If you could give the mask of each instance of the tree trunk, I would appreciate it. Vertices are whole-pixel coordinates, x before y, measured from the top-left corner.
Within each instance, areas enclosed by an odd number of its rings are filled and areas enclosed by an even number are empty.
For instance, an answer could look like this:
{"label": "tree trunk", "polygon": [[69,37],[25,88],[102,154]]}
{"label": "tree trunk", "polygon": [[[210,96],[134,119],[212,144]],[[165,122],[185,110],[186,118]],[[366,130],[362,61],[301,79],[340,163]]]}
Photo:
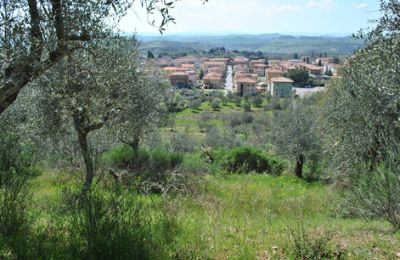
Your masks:
{"label": "tree trunk", "polygon": [[129,144],[133,151],[133,156],[131,164],[132,169],[136,169],[139,168],[139,164],[138,166],[137,162],[139,155],[139,142],[140,142],[139,138],[136,138]]}
{"label": "tree trunk", "polygon": [[304,155],[301,154],[297,156],[296,161],[295,172],[295,176],[299,178],[302,178],[303,176],[303,169],[304,159]]}
{"label": "tree trunk", "polygon": [[84,190],[86,191],[90,189],[93,180],[94,174],[94,168],[92,159],[90,154],[89,147],[87,139],[87,133],[83,131],[78,131],[78,135],[79,143],[82,155],[84,160],[85,166],[86,175],[85,177]]}

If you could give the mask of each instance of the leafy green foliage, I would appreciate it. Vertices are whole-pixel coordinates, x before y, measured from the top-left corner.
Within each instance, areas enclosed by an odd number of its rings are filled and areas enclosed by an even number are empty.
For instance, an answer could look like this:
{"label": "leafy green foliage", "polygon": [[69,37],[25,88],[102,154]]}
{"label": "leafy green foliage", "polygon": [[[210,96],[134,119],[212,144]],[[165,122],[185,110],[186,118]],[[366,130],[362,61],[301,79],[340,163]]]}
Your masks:
{"label": "leafy green foliage", "polygon": [[243,105],[243,110],[246,112],[250,112],[252,110],[251,105],[252,104],[248,101],[245,101]]}
{"label": "leafy green foliage", "polygon": [[328,90],[328,98],[324,115],[327,123],[326,131],[331,139],[330,143],[335,144],[332,148],[333,159],[336,172],[346,175],[352,171],[353,166],[361,164],[373,171],[379,163],[386,158],[387,142],[383,142],[382,138],[392,140],[398,144],[400,133],[399,116],[400,90],[399,86],[400,78],[399,62],[400,58],[399,28],[398,24],[400,3],[396,1],[381,1],[382,16],[378,21],[375,27],[367,34],[362,33],[361,36],[366,38],[367,47],[359,51],[349,60],[347,65],[344,69],[342,79],[336,82]]}
{"label": "leafy green foliage", "polygon": [[256,107],[261,107],[263,103],[264,100],[263,99],[261,95],[258,95],[252,98],[252,104]]}
{"label": "leafy green foliage", "polygon": [[267,173],[271,174],[280,175],[283,171],[284,167],[284,163],[276,157],[266,153],[258,149],[249,147],[236,147],[238,148],[226,149],[222,150],[220,149],[212,152],[212,156],[215,162],[219,165],[225,170],[231,173],[248,173],[252,172],[261,173]]}
{"label": "leafy green foliage", "polygon": [[217,98],[213,99],[211,102],[211,106],[214,111],[216,111],[220,109],[221,107],[221,100]]}
{"label": "leafy green foliage", "polygon": [[290,230],[290,249],[292,254],[295,259],[345,259],[345,251],[338,246],[332,245],[331,237],[326,234],[317,235],[306,232],[303,226],[299,225],[297,229]]}
{"label": "leafy green foliage", "polygon": [[293,80],[294,81],[296,86],[300,87],[304,87],[307,83],[308,77],[309,79],[309,74],[307,71],[299,69],[291,69],[293,70],[289,70],[286,74],[285,72],[285,77],[287,77]]}
{"label": "leafy green foliage", "polygon": [[83,194],[72,189],[64,191],[63,198],[57,210],[54,211],[50,224],[44,232],[47,236],[41,245],[43,252],[43,257],[48,258],[77,259],[81,258],[90,259],[108,259],[112,258],[123,259],[138,259],[161,258],[166,257],[165,246],[172,241],[173,237],[177,230],[176,224],[164,209],[162,202],[152,204],[127,190],[120,189],[120,187],[115,187],[108,189],[97,187]]}
{"label": "leafy green foliage", "polygon": [[29,194],[28,185],[28,181],[37,173],[33,167],[33,151],[31,147],[28,143],[22,143],[18,136],[9,133],[4,127],[0,127],[0,257],[13,257],[25,257],[25,249],[29,240],[28,236],[30,229],[28,211],[28,198]]}

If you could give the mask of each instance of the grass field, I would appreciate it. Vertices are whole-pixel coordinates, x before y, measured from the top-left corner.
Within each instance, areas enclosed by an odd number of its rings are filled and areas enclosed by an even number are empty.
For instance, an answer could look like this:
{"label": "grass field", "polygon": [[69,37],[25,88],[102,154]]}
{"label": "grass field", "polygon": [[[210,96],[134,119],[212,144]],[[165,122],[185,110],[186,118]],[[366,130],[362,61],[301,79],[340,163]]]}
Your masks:
{"label": "grass field", "polygon": [[[192,164],[189,174],[196,176],[195,172],[202,172],[197,169],[205,166],[208,170],[198,174],[205,174],[189,185],[196,185],[192,191],[163,194],[153,193],[146,195],[137,191],[135,186],[122,186],[132,208],[139,207],[136,215],[123,215],[128,218],[146,220],[138,224],[137,228],[146,233],[145,239],[150,239],[156,253],[151,255],[150,259],[396,259],[400,251],[400,236],[388,223],[378,219],[368,220],[348,214],[349,207],[344,207],[344,192],[338,187],[317,181],[312,182],[299,179],[291,175],[292,166],[285,166],[282,176],[246,173],[229,174],[215,162],[203,160],[199,145],[206,139],[208,133],[200,130],[199,122],[206,120],[212,126],[222,130],[231,127],[227,116],[244,115],[243,107],[229,102],[216,111],[212,110],[208,101],[202,103],[199,109],[195,111],[189,108],[175,114],[174,125],[163,129],[163,134],[184,133],[195,139],[193,150],[183,156],[183,160]],[[69,173],[43,167],[42,174],[31,180],[30,189],[32,195],[29,207],[30,215],[35,216],[33,225],[35,234],[45,229],[44,233],[52,239],[54,227],[60,228],[58,236],[69,229],[61,226],[69,224],[56,209],[63,203],[64,188],[81,187],[83,180],[83,173],[76,169]],[[261,107],[252,107],[251,115],[254,121],[264,118],[263,124],[268,124],[268,118],[273,117],[273,111],[266,111]],[[99,184],[105,194],[109,195],[114,181],[110,176]],[[265,98],[263,105],[269,104]],[[64,245],[62,241],[55,245]],[[281,105],[285,100],[279,100]],[[166,240],[165,229],[168,235]],[[55,242],[59,239],[56,235]]]}
{"label": "grass field", "polygon": [[[344,259],[395,259],[400,244],[395,234],[388,224],[380,221],[367,221],[362,219],[340,218],[337,213],[341,199],[340,192],[332,187],[318,183],[308,183],[290,176],[275,177],[266,175],[238,174],[234,175],[210,175],[204,178],[200,191],[196,195],[167,197],[164,203],[177,222],[178,230],[173,242],[168,249],[170,258],[187,259],[281,259],[294,258],[292,244],[294,238],[307,236],[305,242],[324,240],[327,247],[342,253]],[[33,187],[35,208],[44,216],[39,221],[46,221],[46,209],[57,200],[64,185],[72,183],[72,179],[65,174],[48,172],[35,180]],[[158,205],[161,197],[154,196],[149,200]]]}

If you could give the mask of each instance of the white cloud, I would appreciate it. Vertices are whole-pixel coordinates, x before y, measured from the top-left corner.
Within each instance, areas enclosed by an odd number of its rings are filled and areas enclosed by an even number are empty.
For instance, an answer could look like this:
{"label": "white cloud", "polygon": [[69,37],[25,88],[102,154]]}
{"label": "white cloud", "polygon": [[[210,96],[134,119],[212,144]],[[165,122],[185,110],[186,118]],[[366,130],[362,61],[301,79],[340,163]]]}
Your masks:
{"label": "white cloud", "polygon": [[287,12],[296,11],[302,8],[299,7],[301,6],[288,4],[282,4],[284,5],[274,6],[271,8],[273,11],[283,12]]}
{"label": "white cloud", "polygon": [[368,5],[368,4],[363,2],[363,3],[352,2],[351,5],[355,8],[359,9],[363,9],[369,6]]}
{"label": "white cloud", "polygon": [[334,8],[334,0],[312,0],[306,4],[306,7],[311,8],[319,9],[324,10],[330,10]]}

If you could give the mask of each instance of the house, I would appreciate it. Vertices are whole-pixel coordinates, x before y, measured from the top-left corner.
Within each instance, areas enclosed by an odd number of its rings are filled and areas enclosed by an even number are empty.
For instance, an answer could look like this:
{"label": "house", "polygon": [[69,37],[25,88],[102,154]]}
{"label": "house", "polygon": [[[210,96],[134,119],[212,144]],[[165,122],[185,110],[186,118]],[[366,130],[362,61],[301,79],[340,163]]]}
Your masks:
{"label": "house", "polygon": [[280,65],[282,62],[282,60],[270,60],[269,59],[268,64],[272,66],[275,65]]}
{"label": "house", "polygon": [[251,72],[255,72],[254,69],[255,69],[255,65],[259,65],[261,64],[265,65],[266,64],[266,60],[264,59],[260,59],[258,60],[251,60],[250,63],[250,70]]}
{"label": "house", "polygon": [[271,79],[272,84],[271,85],[271,95],[277,97],[290,97],[292,93],[293,89],[294,81],[288,78],[284,77],[277,77]]}
{"label": "house", "polygon": [[157,61],[157,62],[159,66],[159,67],[164,68],[170,66],[170,65],[172,61],[172,59],[168,57],[163,58],[165,57],[161,58],[160,57]]}
{"label": "house", "polygon": [[237,93],[241,96],[252,96],[257,94],[257,80],[249,76],[244,76],[246,77],[239,77],[236,81],[236,89]]}
{"label": "house", "polygon": [[203,67],[202,68],[204,72],[210,72],[208,71],[212,68],[217,68],[219,71],[224,72],[226,69],[226,63],[222,62],[214,62],[211,61],[203,63]]}
{"label": "house", "polygon": [[315,64],[318,65],[316,64],[329,65],[334,64],[335,59],[332,57],[327,57],[325,58],[317,58]]}
{"label": "house", "polygon": [[169,75],[169,79],[172,86],[179,88],[185,88],[189,86],[189,75],[184,72],[176,72]]}
{"label": "house", "polygon": [[239,56],[235,58],[233,62],[234,65],[248,65],[249,61],[249,59],[245,57],[241,56]]}
{"label": "house", "polygon": [[166,76],[170,76],[172,74],[179,72],[185,72],[189,70],[191,70],[186,68],[181,67],[177,67],[169,66],[170,67],[166,67],[162,69],[164,73]]}
{"label": "house", "polygon": [[224,81],[223,76],[221,73],[211,72],[209,73],[207,73],[203,78],[204,84],[204,88],[207,89],[219,89],[224,88]]}
{"label": "house", "polygon": [[290,59],[292,60],[288,60],[287,63],[294,65],[293,66],[303,63],[303,60],[299,59]]}
{"label": "house", "polygon": [[198,58],[197,58],[193,56],[184,56],[186,57],[181,57],[174,60],[173,59],[173,64],[178,67],[182,66],[182,64],[194,64],[197,69],[199,62]]}
{"label": "house", "polygon": [[236,81],[241,78],[250,78],[256,81],[258,80],[258,75],[253,73],[244,73],[240,72],[242,73],[236,73],[234,77],[234,81]]}
{"label": "house", "polygon": [[181,66],[182,68],[186,68],[190,70],[195,70],[196,69],[195,64],[182,64]]}
{"label": "house", "polygon": [[259,82],[256,87],[256,90],[257,94],[261,94],[266,92],[267,88],[267,84],[264,82]]}
{"label": "house", "polygon": [[197,75],[196,71],[194,70],[189,70],[191,71],[186,71],[187,76],[188,74],[188,79],[189,85],[194,85],[196,83]]}
{"label": "house", "polygon": [[268,66],[264,64],[257,64],[253,66],[255,67],[254,68],[253,72],[259,76],[260,77],[265,77],[265,71]]}
{"label": "house", "polygon": [[266,80],[269,86],[270,86],[272,82],[271,79],[273,78],[282,77],[284,75],[285,71],[284,72],[281,68],[275,67],[271,67],[273,68],[267,68],[265,72],[266,74]]}
{"label": "house", "polygon": [[229,59],[227,58],[213,58],[209,60],[211,61],[209,62],[221,62],[225,63],[225,65],[228,63]]}
{"label": "house", "polygon": [[302,63],[304,64],[299,65],[299,68],[307,71],[311,74],[318,76],[324,74],[325,69],[324,66],[318,66],[310,64]]}
{"label": "house", "polygon": [[233,73],[249,73],[249,68],[248,66],[243,64],[238,64],[240,65],[235,65],[233,68]]}

